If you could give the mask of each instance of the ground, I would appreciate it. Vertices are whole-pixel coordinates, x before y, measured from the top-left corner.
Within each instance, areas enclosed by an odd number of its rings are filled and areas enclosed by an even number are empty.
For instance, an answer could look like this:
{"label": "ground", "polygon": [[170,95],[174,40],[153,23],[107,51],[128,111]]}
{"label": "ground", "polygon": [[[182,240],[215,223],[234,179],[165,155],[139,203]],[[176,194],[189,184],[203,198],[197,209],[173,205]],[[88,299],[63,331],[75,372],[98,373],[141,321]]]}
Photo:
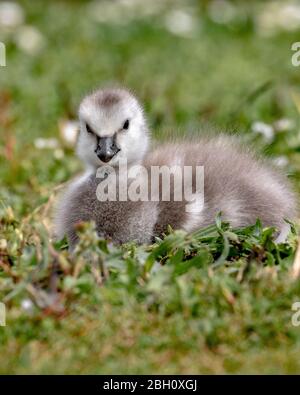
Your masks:
{"label": "ground", "polygon": [[84,94],[98,86],[120,84],[132,89],[143,103],[154,138],[159,139],[171,133],[201,132],[205,127],[237,134],[259,151],[289,176],[296,190],[300,192],[300,145],[299,122],[300,100],[300,68],[292,64],[292,43],[299,41],[300,30],[297,24],[298,6],[291,2],[292,14],[281,2],[174,1],[128,2],[36,1],[20,1],[9,27],[2,19],[0,2],[0,39],[6,46],[6,67],[0,67],[0,300],[6,305],[6,326],[0,327],[0,373],[300,373],[300,327],[292,324],[292,304],[300,300],[300,284],[293,274],[297,236],[297,223],[286,244],[275,245],[272,240],[273,229],[262,229],[259,222],[246,229],[233,230],[217,218],[216,225],[191,235],[170,229],[165,238],[150,246],[114,246],[96,236],[92,225],[81,225],[81,245],[73,259],[67,254],[65,242],[54,244],[50,238],[51,209],[58,187],[83,169],[73,153],[73,144],[66,139],[66,124],[76,118],[77,105]]}

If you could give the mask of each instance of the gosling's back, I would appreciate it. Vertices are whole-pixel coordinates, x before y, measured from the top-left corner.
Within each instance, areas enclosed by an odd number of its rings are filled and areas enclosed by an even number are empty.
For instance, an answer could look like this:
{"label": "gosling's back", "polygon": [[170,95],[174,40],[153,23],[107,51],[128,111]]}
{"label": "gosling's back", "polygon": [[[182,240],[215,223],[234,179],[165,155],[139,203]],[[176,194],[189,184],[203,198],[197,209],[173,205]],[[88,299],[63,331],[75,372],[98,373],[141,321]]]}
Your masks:
{"label": "gosling's back", "polygon": [[121,243],[133,241],[140,243],[148,243],[152,241],[154,236],[161,235],[170,224],[173,229],[184,229],[190,232],[213,223],[217,214],[222,211],[223,219],[229,221],[233,227],[247,226],[255,223],[256,219],[260,218],[264,226],[275,226],[284,239],[287,228],[284,218],[294,220],[296,212],[295,196],[286,178],[263,161],[259,159],[250,151],[236,143],[231,138],[221,136],[211,139],[205,138],[192,142],[166,143],[146,155],[143,164],[149,173],[152,166],[204,166],[204,204],[197,213],[186,212],[187,201],[174,201],[174,197],[171,193],[171,201],[146,202],[120,201],[110,201],[104,202],[98,201],[96,194],[100,180],[93,174],[75,185],[71,184],[61,199],[56,216],[57,228],[60,234],[66,233],[73,246],[77,239],[74,225],[81,221],[95,221],[98,233],[102,236]]}

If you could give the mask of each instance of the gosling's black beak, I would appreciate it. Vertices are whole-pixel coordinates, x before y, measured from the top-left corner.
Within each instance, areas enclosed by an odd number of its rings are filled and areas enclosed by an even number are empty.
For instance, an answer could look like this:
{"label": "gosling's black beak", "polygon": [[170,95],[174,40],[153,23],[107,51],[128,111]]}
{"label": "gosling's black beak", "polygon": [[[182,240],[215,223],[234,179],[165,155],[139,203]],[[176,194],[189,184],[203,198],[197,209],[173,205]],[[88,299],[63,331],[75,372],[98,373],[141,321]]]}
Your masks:
{"label": "gosling's black beak", "polygon": [[120,150],[116,144],[114,136],[112,137],[98,137],[97,142],[97,146],[95,150],[95,152],[98,157],[101,161],[106,163],[110,161]]}

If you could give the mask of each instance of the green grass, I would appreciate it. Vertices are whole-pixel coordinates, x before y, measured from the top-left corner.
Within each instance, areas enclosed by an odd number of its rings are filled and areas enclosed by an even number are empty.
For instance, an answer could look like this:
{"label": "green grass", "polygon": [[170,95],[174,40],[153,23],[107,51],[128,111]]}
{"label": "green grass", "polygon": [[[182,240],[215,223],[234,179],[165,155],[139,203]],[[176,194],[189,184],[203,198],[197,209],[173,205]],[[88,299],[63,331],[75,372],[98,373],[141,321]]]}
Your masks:
{"label": "green grass", "polygon": [[[282,156],[287,160],[286,171],[298,192],[300,175],[299,92],[300,69],[291,65],[291,44],[299,39],[299,31],[279,31],[271,36],[264,36],[257,28],[257,19],[262,13],[263,2],[236,2],[236,18],[225,24],[218,24],[210,18],[211,2],[177,2],[177,6],[168,4],[152,16],[122,12],[117,21],[96,22],[89,10],[89,2],[21,1],[27,24],[35,26],[43,36],[43,47],[35,54],[25,53],[16,42],[16,28],[10,32],[0,31],[0,38],[7,46],[7,67],[0,69],[0,297],[7,307],[7,326],[0,328],[0,373],[300,373],[300,328],[292,326],[292,304],[300,299],[300,282],[292,279],[291,272],[297,241],[295,228],[286,244],[275,245],[272,240],[273,229],[262,229],[259,223],[246,229],[234,229],[216,219],[216,225],[191,235],[170,230],[166,236],[151,246],[114,246],[96,236],[91,225],[82,226],[80,247],[74,259],[68,255],[63,243],[53,244],[50,239],[50,215],[56,187],[80,171],[82,166],[59,135],[59,120],[75,118],[80,98],[89,90],[108,83],[125,85],[134,90],[145,105],[154,137],[158,139],[171,132],[196,131],[206,125],[240,135],[272,160]],[[165,19],[173,9],[189,3],[195,20],[192,37],[176,36],[165,28]],[[251,131],[252,122],[262,121],[272,125],[285,117],[292,123],[286,131],[277,131],[271,144]],[[55,149],[36,149],[35,140],[41,137],[58,139],[63,156],[55,156]]]}

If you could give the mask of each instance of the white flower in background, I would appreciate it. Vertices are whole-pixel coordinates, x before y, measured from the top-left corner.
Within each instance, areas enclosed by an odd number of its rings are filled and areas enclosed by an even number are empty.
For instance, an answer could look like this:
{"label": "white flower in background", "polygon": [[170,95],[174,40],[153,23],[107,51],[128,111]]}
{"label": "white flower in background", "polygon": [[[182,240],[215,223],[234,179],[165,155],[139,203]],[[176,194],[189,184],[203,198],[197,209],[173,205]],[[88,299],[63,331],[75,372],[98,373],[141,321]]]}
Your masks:
{"label": "white flower in background", "polygon": [[55,149],[59,148],[59,143],[57,139],[53,138],[36,138],[34,142],[36,148],[39,149]]}
{"label": "white flower in background", "polygon": [[279,14],[278,22],[280,27],[283,29],[288,30],[295,30],[300,28],[300,4],[298,3],[289,3],[291,4],[286,4],[282,6],[281,11]]}
{"label": "white flower in background", "polygon": [[33,302],[29,299],[23,299],[21,302],[21,308],[25,311],[31,313],[33,310],[34,306]]}
{"label": "white flower in background", "polygon": [[18,47],[25,52],[31,55],[35,55],[37,53],[43,48],[45,41],[44,37],[35,27],[27,25],[26,25],[19,28],[18,29],[16,33],[15,40]]}
{"label": "white flower in background", "polygon": [[165,19],[165,26],[167,30],[173,34],[185,37],[192,37],[196,29],[196,21],[194,17],[189,10],[175,9],[166,14]]}
{"label": "white flower in background", "polygon": [[7,240],[5,239],[0,239],[0,250],[4,251],[5,250],[7,249]]}
{"label": "white flower in background", "polygon": [[260,121],[257,121],[252,124],[251,128],[254,133],[256,133],[260,134],[264,137],[267,142],[272,142],[274,138],[274,130],[272,126],[268,124],[264,123]]}
{"label": "white flower in background", "polygon": [[54,158],[58,160],[59,160],[63,159],[64,155],[64,151],[61,149],[55,149],[54,154]]}
{"label": "white flower in background", "polygon": [[77,140],[77,136],[79,132],[79,122],[74,120],[61,120],[59,123],[59,129],[61,137],[65,145],[71,148],[75,145]]}
{"label": "white flower in background", "polygon": [[278,167],[282,168],[286,167],[289,163],[289,161],[287,157],[285,156],[278,156],[278,157],[273,159],[273,163]]}
{"label": "white flower in background", "polygon": [[295,123],[293,120],[284,118],[285,119],[280,119],[275,122],[274,122],[273,126],[275,131],[287,131],[292,129],[295,127]]}
{"label": "white flower in background", "polygon": [[128,17],[124,12],[123,18],[121,18],[121,9],[119,1],[115,1],[111,2],[112,1],[92,1],[88,6],[88,12],[91,18],[98,22],[103,23],[107,22],[108,23],[114,23],[118,24],[118,23],[122,24],[127,22]]}
{"label": "white flower in background", "polygon": [[24,13],[22,7],[18,4],[14,2],[6,1],[2,2],[0,2],[0,27],[11,29],[12,29],[23,24],[24,22]]}
{"label": "white flower in background", "polygon": [[270,36],[276,33],[281,30],[291,31],[295,30],[300,29],[300,6],[299,2],[292,1],[288,2],[272,1],[273,2],[266,3],[258,13],[256,17],[256,23],[258,31],[263,35]]}
{"label": "white flower in background", "polygon": [[123,12],[127,7],[127,12],[131,14],[136,19],[142,18],[153,15],[161,13],[163,9],[167,7],[169,2],[171,4],[171,0],[153,0],[149,1],[141,0],[119,0],[120,3],[123,7]]}
{"label": "white flower in background", "polygon": [[232,21],[236,16],[236,7],[232,4],[225,0],[213,0],[209,5],[208,12],[209,16],[213,22],[220,24],[226,24]]}
{"label": "white flower in background", "polygon": [[88,15],[96,21],[102,23],[106,23],[125,24],[130,22],[135,19],[146,17],[150,15],[158,14],[162,9],[165,5],[163,1],[159,0],[153,0],[149,1],[141,0],[113,0],[115,1],[107,0],[103,1],[95,0],[88,4]]}

